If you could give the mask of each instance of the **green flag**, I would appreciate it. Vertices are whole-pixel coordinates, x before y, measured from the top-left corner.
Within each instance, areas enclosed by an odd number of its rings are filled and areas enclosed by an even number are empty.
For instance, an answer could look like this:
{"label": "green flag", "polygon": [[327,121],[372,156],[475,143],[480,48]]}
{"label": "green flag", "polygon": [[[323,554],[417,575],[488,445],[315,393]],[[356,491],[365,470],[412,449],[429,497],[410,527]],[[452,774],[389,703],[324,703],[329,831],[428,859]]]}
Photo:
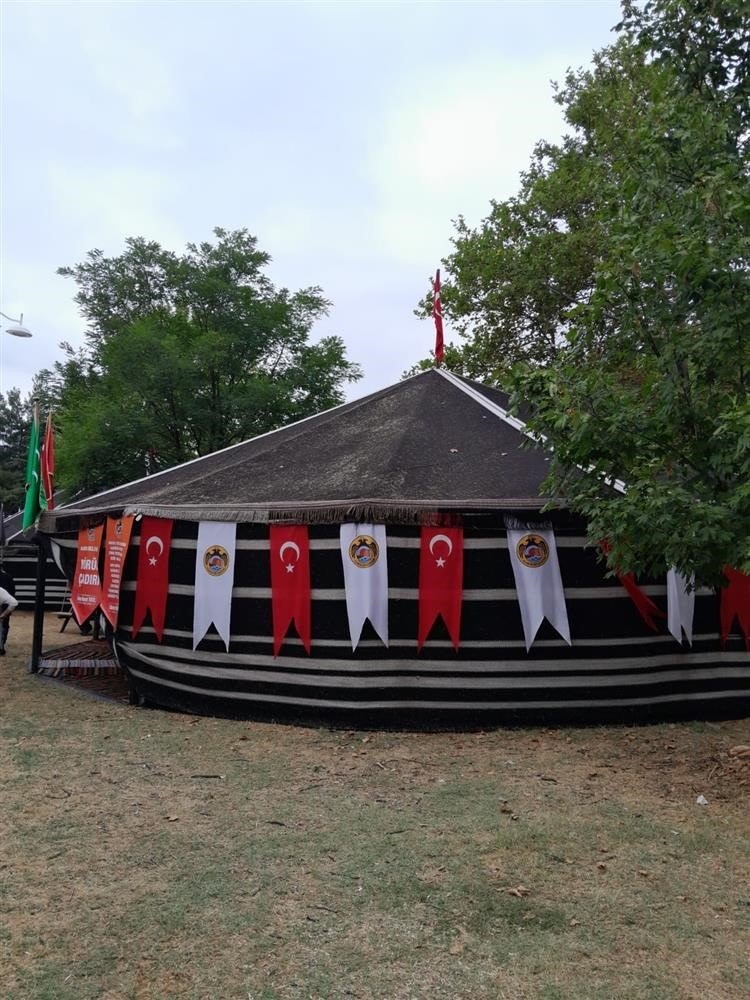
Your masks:
{"label": "green flag", "polygon": [[34,524],[40,511],[39,498],[40,472],[40,425],[38,403],[33,407],[32,422],[26,471],[26,493],[22,527],[24,531]]}

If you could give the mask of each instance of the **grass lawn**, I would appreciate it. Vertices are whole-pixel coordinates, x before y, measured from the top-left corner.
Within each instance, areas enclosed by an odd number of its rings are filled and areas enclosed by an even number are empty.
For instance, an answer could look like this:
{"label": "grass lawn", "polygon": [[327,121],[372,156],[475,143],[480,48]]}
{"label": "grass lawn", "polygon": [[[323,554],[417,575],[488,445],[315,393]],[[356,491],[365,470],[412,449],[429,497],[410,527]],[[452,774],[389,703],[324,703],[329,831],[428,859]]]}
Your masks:
{"label": "grass lawn", "polygon": [[[251,1000],[286,998],[540,998],[744,999],[750,996],[750,766],[748,720],[625,728],[495,730],[467,733],[358,732],[201,718],[107,703],[27,674],[32,616],[14,615],[8,656],[0,660],[0,996],[14,1000],[116,1000],[176,997]],[[51,616],[45,644],[59,639]]]}

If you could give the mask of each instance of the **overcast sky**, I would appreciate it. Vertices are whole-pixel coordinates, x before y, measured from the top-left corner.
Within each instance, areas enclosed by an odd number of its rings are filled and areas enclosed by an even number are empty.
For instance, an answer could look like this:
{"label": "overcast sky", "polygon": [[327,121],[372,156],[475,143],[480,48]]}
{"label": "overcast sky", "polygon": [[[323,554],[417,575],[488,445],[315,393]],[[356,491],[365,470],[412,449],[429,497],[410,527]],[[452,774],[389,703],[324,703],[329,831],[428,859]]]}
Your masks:
{"label": "overcast sky", "polygon": [[188,241],[210,240],[213,227],[247,228],[272,257],[271,278],[291,289],[318,283],[334,304],[330,317],[315,327],[312,336],[339,333],[366,378],[349,390],[350,399],[390,384],[433,346],[433,325],[412,315],[440,259],[451,251],[452,220],[461,213],[474,225],[487,214],[490,200],[512,196],[535,140],[560,136],[563,121],[551,97],[550,80],[561,80],[567,68],[588,65],[592,51],[609,43],[620,10],[616,0],[493,2],[282,2],[4,2],[0,4],[2,56],[2,219],[0,309],[16,318],[22,312],[34,339],[0,336],[1,390],[17,385],[27,392],[33,372],[60,359],[59,340],[80,344],[83,325],[72,299],[75,285],[55,274],[57,266],[79,263],[94,246],[116,256],[128,236],[145,236],[179,252]]}

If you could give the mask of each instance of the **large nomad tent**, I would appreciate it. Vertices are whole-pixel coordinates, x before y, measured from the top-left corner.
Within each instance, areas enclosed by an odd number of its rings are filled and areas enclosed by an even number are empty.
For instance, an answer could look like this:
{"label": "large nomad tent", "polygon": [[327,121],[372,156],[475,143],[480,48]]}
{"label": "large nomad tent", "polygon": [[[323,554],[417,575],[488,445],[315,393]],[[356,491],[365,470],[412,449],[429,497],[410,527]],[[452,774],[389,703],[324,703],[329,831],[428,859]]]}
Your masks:
{"label": "large nomad tent", "polygon": [[[746,713],[750,707],[750,655],[737,634],[720,649],[718,596],[710,590],[696,592],[692,645],[677,642],[659,618],[651,631],[618,578],[607,577],[595,550],[584,547],[583,525],[561,505],[542,515],[540,490],[550,456],[530,443],[521,422],[508,414],[505,394],[436,368],[373,394],[221,451],[41,516],[40,529],[45,542],[59,546],[72,573],[79,528],[101,523],[107,515],[136,514],[130,547],[125,561],[115,649],[137,700],[201,712],[240,715],[266,710],[313,714],[334,713],[419,724],[447,717],[452,720],[611,719]],[[542,528],[553,528],[572,643],[546,621],[527,650],[509,544],[509,527]],[[421,525],[460,525],[463,529],[463,599],[458,650],[439,618],[420,651],[417,646]],[[388,646],[368,621],[354,650],[348,623],[340,525],[351,523],[384,525],[387,539]],[[271,524],[308,524],[312,638],[309,654],[292,626],[274,657],[269,540]],[[237,524],[229,649],[213,628],[193,649],[194,590],[199,523],[207,521]],[[166,615],[160,642],[148,617],[134,640],[132,630],[143,517],[173,519]],[[642,591],[666,610],[666,581],[640,581]]]}

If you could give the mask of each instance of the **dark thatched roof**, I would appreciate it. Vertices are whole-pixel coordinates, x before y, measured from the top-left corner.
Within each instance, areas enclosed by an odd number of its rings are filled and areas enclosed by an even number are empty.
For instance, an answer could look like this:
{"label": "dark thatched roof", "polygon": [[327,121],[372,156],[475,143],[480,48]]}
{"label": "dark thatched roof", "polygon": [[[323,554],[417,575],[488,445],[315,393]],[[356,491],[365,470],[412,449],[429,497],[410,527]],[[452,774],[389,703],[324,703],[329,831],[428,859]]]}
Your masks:
{"label": "dark thatched roof", "polygon": [[40,526],[45,532],[61,527],[63,519],[121,511],[193,520],[202,519],[260,521],[287,518],[308,521],[392,518],[416,519],[430,512],[470,509],[488,510],[540,508],[540,486],[548,471],[549,454],[532,445],[520,422],[507,414],[508,397],[500,391],[439,370],[430,370],[367,396],[223,450],[42,515]]}

